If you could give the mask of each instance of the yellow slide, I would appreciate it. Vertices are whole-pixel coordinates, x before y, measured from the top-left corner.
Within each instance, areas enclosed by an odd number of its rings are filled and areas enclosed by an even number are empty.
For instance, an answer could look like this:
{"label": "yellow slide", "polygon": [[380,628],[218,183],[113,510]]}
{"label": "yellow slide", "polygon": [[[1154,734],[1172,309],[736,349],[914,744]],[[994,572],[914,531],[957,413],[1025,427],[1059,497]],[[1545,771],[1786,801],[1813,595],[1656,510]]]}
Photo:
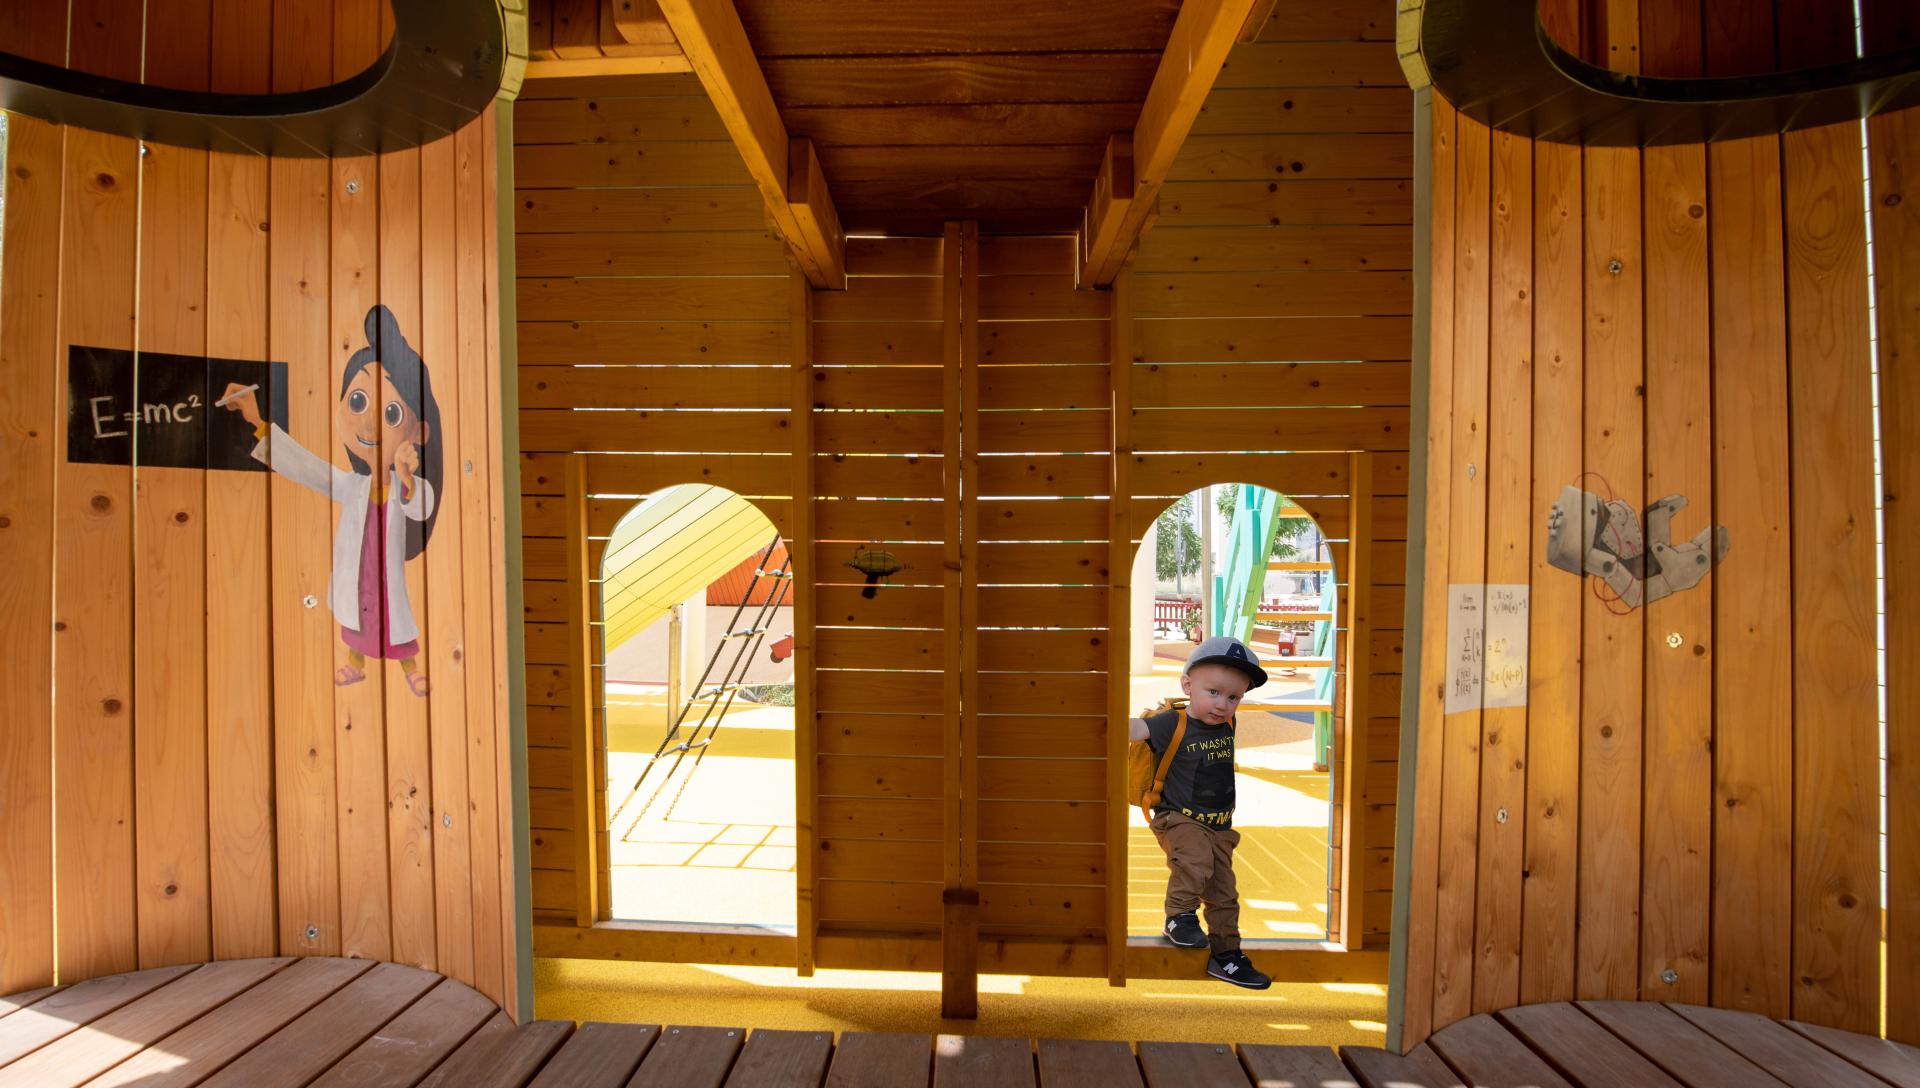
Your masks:
{"label": "yellow slide", "polygon": [[700,590],[714,582],[751,555],[765,551],[776,531],[768,517],[748,500],[720,487],[691,484],[671,487],[652,494],[616,525],[606,550],[603,571],[605,650],[609,654]]}

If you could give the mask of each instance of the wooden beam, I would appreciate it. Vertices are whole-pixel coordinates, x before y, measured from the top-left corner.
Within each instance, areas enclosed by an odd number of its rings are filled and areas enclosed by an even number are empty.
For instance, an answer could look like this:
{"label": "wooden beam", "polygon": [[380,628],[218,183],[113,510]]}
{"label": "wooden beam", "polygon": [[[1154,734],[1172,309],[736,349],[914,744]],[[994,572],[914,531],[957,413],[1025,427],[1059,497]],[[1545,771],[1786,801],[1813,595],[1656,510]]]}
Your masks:
{"label": "wooden beam", "polygon": [[1239,43],[1253,43],[1270,20],[1278,0],[1254,0],[1236,37]]}
{"label": "wooden beam", "polygon": [[589,551],[588,510],[585,455],[569,453],[565,462],[568,596],[570,637],[568,642],[572,725],[569,731],[575,747],[572,778],[575,827],[575,911],[577,925],[591,927],[599,918],[598,814],[595,803],[599,755],[593,709],[598,700],[593,678],[592,594],[596,591]]}
{"label": "wooden beam", "polygon": [[1081,270],[1090,268],[1095,254],[1111,252],[1118,243],[1118,235],[1134,197],[1136,186],[1132,133],[1116,133],[1109,138],[1094,184],[1079,239]]}
{"label": "wooden beam", "polygon": [[[1132,421],[1133,401],[1133,351],[1132,270],[1127,268],[1114,282],[1109,312],[1110,416],[1110,469],[1108,587],[1107,797],[1122,797],[1126,791],[1128,734],[1120,725],[1133,715],[1131,684],[1132,578],[1134,547],[1130,532],[1133,486]],[[1121,986],[1127,981],[1129,805],[1107,804],[1107,975],[1110,985]]]}
{"label": "wooden beam", "polygon": [[1160,187],[1198,115],[1242,26],[1246,23],[1255,0],[1190,0],[1183,4],[1131,136],[1133,177],[1129,192],[1110,153],[1095,187],[1120,185],[1102,206],[1090,206],[1081,281],[1088,286],[1108,286],[1118,274],[1121,263],[1147,225]]}
{"label": "wooden beam", "polygon": [[659,6],[694,71],[706,89],[767,204],[777,230],[783,235],[809,281],[818,287],[838,289],[845,286],[844,243],[825,180],[811,151],[804,151],[798,191],[791,142],[739,16],[730,0],[658,0]]}
{"label": "wooden beam", "polygon": [[815,625],[814,511],[815,469],[812,409],[814,380],[812,288],[802,274],[789,272],[791,399],[793,443],[792,507],[786,544],[792,560],[793,682],[795,735],[796,905],[795,967],[801,977],[813,975],[817,918],[814,902],[817,818],[818,814]]}
{"label": "wooden beam", "polygon": [[692,68],[686,57],[676,52],[670,55],[603,57],[583,59],[532,59],[527,62],[525,79],[534,79],[668,74],[690,72]]}
{"label": "wooden beam", "polygon": [[1364,915],[1367,799],[1363,794],[1368,760],[1367,724],[1374,709],[1370,706],[1371,590],[1376,576],[1371,568],[1373,528],[1373,454],[1358,451],[1351,455],[1348,539],[1348,601],[1344,702],[1345,744],[1337,754],[1342,805],[1342,850],[1340,942],[1350,952],[1363,948],[1367,922]]}

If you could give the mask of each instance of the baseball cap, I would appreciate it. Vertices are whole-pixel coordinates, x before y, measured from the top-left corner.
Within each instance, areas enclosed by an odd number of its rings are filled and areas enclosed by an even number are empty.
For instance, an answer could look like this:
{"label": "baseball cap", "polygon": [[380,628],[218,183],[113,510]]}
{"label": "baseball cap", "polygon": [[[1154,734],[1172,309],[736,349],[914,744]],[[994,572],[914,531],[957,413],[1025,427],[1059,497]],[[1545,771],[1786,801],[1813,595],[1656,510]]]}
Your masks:
{"label": "baseball cap", "polygon": [[1204,639],[1191,653],[1183,669],[1183,675],[1190,673],[1196,666],[1207,664],[1220,664],[1239,670],[1249,678],[1249,690],[1262,686],[1269,679],[1255,657],[1240,640],[1226,636],[1217,636]]}

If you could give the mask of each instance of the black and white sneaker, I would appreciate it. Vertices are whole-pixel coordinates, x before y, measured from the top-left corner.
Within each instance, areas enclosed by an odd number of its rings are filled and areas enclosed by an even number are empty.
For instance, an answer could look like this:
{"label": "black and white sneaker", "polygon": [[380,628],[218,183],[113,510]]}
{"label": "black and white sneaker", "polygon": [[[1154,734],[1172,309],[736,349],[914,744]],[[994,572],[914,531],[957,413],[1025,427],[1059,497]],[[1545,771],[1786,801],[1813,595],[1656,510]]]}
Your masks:
{"label": "black and white sneaker", "polygon": [[1199,924],[1196,913],[1190,911],[1171,916],[1165,921],[1164,934],[1173,945],[1185,948],[1199,948],[1208,946],[1209,941]]}
{"label": "black and white sneaker", "polygon": [[1236,950],[1216,954],[1209,958],[1207,975],[1247,989],[1262,990],[1270,986],[1271,980],[1269,976],[1259,971],[1242,951]]}

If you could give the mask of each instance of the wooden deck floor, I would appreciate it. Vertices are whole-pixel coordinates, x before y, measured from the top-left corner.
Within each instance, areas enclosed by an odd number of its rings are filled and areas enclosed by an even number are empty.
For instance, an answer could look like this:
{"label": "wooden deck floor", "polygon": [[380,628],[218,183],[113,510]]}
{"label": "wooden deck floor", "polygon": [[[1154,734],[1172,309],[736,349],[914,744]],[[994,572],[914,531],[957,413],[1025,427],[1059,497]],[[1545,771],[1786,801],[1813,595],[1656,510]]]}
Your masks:
{"label": "wooden deck floor", "polygon": [[1920,1048],[1742,1013],[1686,1006],[1608,1002],[1527,1006],[1454,1024],[1404,1058],[1373,1048],[1085,1041],[948,1035],[803,1032],[720,1027],[540,1021],[517,1027],[487,999],[457,982],[413,968],[358,960],[312,958],[251,960],[149,970],[0,998],[0,1088],[135,1085],[141,1088],[356,1086],[527,1088],[670,1088],[974,1088],[1520,1088],[1802,1088],[1920,1088]]}

